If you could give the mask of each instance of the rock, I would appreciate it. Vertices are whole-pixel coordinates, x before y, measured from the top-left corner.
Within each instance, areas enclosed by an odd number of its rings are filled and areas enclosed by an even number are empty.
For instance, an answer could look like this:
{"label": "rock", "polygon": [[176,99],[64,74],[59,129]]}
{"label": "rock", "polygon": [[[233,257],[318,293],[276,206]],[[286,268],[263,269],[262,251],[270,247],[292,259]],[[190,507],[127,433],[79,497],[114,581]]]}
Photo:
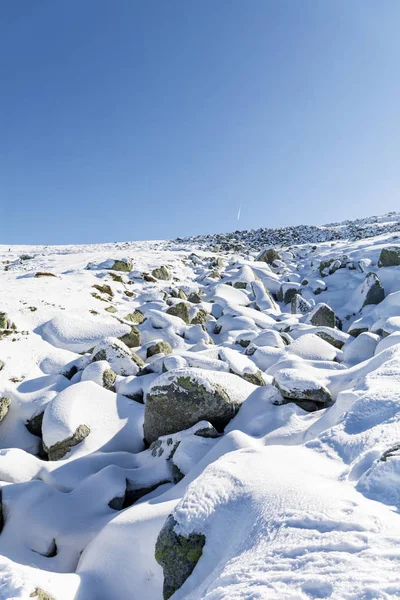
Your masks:
{"label": "rock", "polygon": [[2,312],[0,312],[0,329],[10,329],[12,324],[6,313]]}
{"label": "rock", "polygon": [[376,274],[371,272],[366,277],[365,281],[363,285],[362,294],[365,298],[362,307],[373,304],[379,304],[383,300],[385,296],[384,289],[381,282],[379,278]]}
{"label": "rock", "polygon": [[106,389],[111,391],[115,391],[115,384],[117,375],[106,361],[97,361],[91,363],[83,370],[82,374],[81,381],[93,381]]}
{"label": "rock", "polygon": [[265,286],[263,282],[259,281],[251,281],[251,288],[255,298],[255,305],[258,310],[277,310],[277,306],[270,292]]}
{"label": "rock", "polygon": [[44,411],[43,411],[36,415],[31,417],[25,424],[25,425],[27,429],[31,434],[36,436],[40,438],[42,438],[42,425],[44,413]]}
{"label": "rock", "polygon": [[115,307],[111,305],[107,307],[106,306],[105,310],[110,313],[116,313],[117,311],[116,307]]}
{"label": "rock", "polygon": [[325,386],[321,384],[319,380],[312,376],[297,369],[288,368],[279,370],[275,375],[273,382],[282,395],[286,400],[299,401],[310,401],[327,406],[332,403],[332,397],[329,391]]}
{"label": "rock", "polygon": [[164,265],[163,265],[158,268],[153,269],[152,271],[152,275],[155,279],[162,280],[168,280],[169,278],[169,273],[167,269]]}
{"label": "rock", "polygon": [[174,305],[169,308],[166,312],[168,314],[179,317],[180,318],[187,324],[191,323],[190,322],[189,308],[187,304],[185,302],[181,302],[179,303]]}
{"label": "rock", "polygon": [[95,283],[92,287],[96,289],[100,292],[107,295],[112,296],[114,295],[112,290],[110,286],[107,284],[102,285],[96,284]]}
{"label": "rock", "polygon": [[123,336],[119,338],[128,348],[131,348],[140,346],[141,342],[141,338],[139,329],[135,326],[132,326],[131,331]]}
{"label": "rock", "polygon": [[201,308],[197,310],[196,314],[192,320],[191,321],[191,325],[202,324],[206,323],[209,319],[210,315],[203,309],[202,310]]}
{"label": "rock", "polygon": [[327,304],[323,303],[318,303],[312,310],[309,314],[307,318],[308,322],[315,326],[321,326],[335,328],[335,313]]}
{"label": "rock", "polygon": [[158,563],[162,566],[164,575],[163,592],[163,596],[164,600],[168,600],[183,584],[193,571],[201,556],[206,539],[203,534],[193,533],[188,537],[184,537],[175,533],[174,528],[177,523],[172,515],[170,515],[160,532],[157,539],[155,550],[155,557]]}
{"label": "rock", "polygon": [[0,422],[4,419],[8,412],[9,408],[11,404],[11,398],[4,396],[0,398]]}
{"label": "rock", "polygon": [[133,268],[133,266],[132,261],[131,261],[127,259],[122,259],[120,260],[115,260],[113,265],[110,269],[114,271],[130,272]]}
{"label": "rock", "polygon": [[400,247],[396,246],[391,246],[393,247],[383,248],[381,251],[380,256],[378,262],[378,266],[381,267],[400,266]]}
{"label": "rock", "polygon": [[150,443],[155,441],[158,437],[187,429],[203,420],[209,421],[220,432],[236,414],[241,404],[255,388],[249,383],[235,375],[218,371],[211,371],[199,368],[185,368],[170,371],[159,376],[152,384],[147,392],[145,408],[144,425],[145,440]]}
{"label": "rock", "polygon": [[48,277],[58,277],[54,274],[49,272],[36,272],[35,274],[35,278]]}
{"label": "rock", "polygon": [[296,294],[299,293],[300,284],[296,282],[284,282],[281,287],[278,293],[278,301],[282,301],[286,304],[290,303]]}
{"label": "rock", "polygon": [[337,270],[341,268],[345,268],[348,262],[348,256],[342,256],[337,258],[333,258],[325,261],[321,261],[319,267],[319,271],[322,276],[331,275]]}
{"label": "rock", "polygon": [[116,510],[122,510],[132,505],[144,496],[158,488],[159,486],[170,482],[169,480],[165,480],[150,486],[144,487],[130,487],[131,485],[128,479],[126,479],[126,487],[124,495],[120,497],[116,497],[111,500],[108,504],[111,509]]}
{"label": "rock", "polygon": [[70,451],[71,447],[78,444],[89,435],[90,431],[89,427],[83,424],[78,426],[73,435],[70,437],[49,447],[48,447],[43,443],[44,449],[50,461],[60,460]]}
{"label": "rock", "polygon": [[54,600],[54,598],[48,594],[42,589],[38,587],[30,594],[30,598],[37,598],[37,600]]}
{"label": "rock", "polygon": [[272,263],[276,260],[281,260],[281,257],[277,251],[273,248],[269,248],[264,250],[258,255],[256,260],[259,261],[265,262],[268,264],[272,265]]}
{"label": "rock", "polygon": [[188,296],[187,300],[192,303],[193,303],[197,304],[202,302],[201,297],[199,293],[197,292],[193,292]]}
{"label": "rock", "polygon": [[144,322],[145,321],[145,317],[144,317],[142,312],[138,309],[134,309],[136,310],[132,313],[130,313],[125,316],[125,320],[127,320],[135,324],[140,324]]}
{"label": "rock", "polygon": [[99,361],[107,361],[112,369],[119,375],[124,376],[137,375],[139,368],[137,359],[138,357],[120,340],[116,338],[106,338],[105,340],[96,346],[92,354],[92,362]]}
{"label": "rock", "polygon": [[291,301],[291,313],[294,314],[305,314],[309,312],[312,308],[311,304],[300,295],[302,294],[296,293],[293,297]]}
{"label": "rock", "polygon": [[172,349],[169,343],[166,341],[161,340],[152,345],[147,348],[147,355],[146,353],[147,358],[149,358],[157,354],[162,354],[167,355],[172,354]]}
{"label": "rock", "polygon": [[344,361],[350,365],[354,365],[370,358],[374,355],[378,343],[380,339],[378,335],[368,332],[363,332],[354,339],[350,338],[349,342],[343,347],[343,355]]}

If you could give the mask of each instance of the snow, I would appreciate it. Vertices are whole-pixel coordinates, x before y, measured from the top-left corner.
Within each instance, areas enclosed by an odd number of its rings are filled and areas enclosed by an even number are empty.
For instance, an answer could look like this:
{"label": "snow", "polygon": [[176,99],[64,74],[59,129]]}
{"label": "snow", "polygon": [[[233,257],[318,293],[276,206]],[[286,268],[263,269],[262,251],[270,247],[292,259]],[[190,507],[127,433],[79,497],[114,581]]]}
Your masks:
{"label": "snow", "polygon": [[[218,600],[283,599],[384,600],[400,598],[400,266],[378,267],[381,249],[399,246],[400,215],[394,214],[319,227],[307,226],[212,235],[177,240],[78,246],[0,246],[1,290],[0,308],[16,326],[0,332],[0,481],[3,524],[0,533],[0,599],[30,599],[38,587],[55,600],[162,600],[164,572],[155,557],[155,544],[169,514],[174,516],[176,533],[187,537],[194,533],[206,536],[202,554],[190,576],[173,595],[171,600]],[[159,386],[192,374],[208,391],[220,386],[240,409],[223,431],[216,432],[206,420],[184,431],[171,431],[146,448],[143,429],[147,394]],[[325,303],[336,313],[336,328],[309,325],[310,314],[291,314],[291,306],[277,300],[280,291],[294,288],[309,302],[306,311]],[[309,414],[290,400],[321,389],[332,396],[333,404]],[[58,460],[46,460],[45,450],[70,438],[84,424],[89,433]],[[120,339],[135,325],[125,317],[139,309],[145,320],[137,325],[141,340],[135,351],[145,366]],[[180,302],[188,303],[190,320],[202,309],[206,312],[205,323],[191,324],[165,311]],[[377,305],[363,306],[368,286],[377,276],[386,295]],[[282,258],[270,265],[257,260],[262,248],[275,247]],[[168,342],[171,351],[147,358],[147,349],[157,341]],[[169,280],[148,281],[145,275],[164,265],[169,271]],[[132,261],[132,271],[111,271],[116,260]],[[116,382],[106,390],[103,375],[113,369]],[[244,378],[261,375],[264,386],[253,385]],[[186,297],[194,291],[202,302],[193,304]],[[110,286],[112,294],[101,292],[95,286]],[[35,277],[37,271],[57,275]]]}

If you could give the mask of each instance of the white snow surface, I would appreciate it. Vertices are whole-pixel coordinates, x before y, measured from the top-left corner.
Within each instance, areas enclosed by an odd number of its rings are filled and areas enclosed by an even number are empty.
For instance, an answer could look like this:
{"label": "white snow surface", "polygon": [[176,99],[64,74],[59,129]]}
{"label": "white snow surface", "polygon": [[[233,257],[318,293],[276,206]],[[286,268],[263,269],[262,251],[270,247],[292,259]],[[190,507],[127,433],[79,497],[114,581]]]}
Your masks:
{"label": "white snow surface", "polygon": [[[170,598],[174,600],[377,600],[400,599],[400,266],[378,267],[381,249],[399,247],[399,215],[389,215],[328,226],[263,230],[176,240],[79,246],[0,246],[1,313],[7,313],[8,325],[0,329],[0,600],[30,599],[43,592],[54,600],[162,600],[164,573],[155,558],[155,543],[169,515],[174,515],[176,534],[188,537],[195,533],[206,536],[202,554],[192,572]],[[196,371],[198,380],[209,391],[220,385],[241,408],[222,431],[205,420],[184,431],[164,436],[147,448],[142,430],[148,389]],[[307,324],[307,315],[292,314],[291,305],[276,301],[281,289],[296,288],[312,307],[323,302],[334,310],[341,329]],[[310,413],[291,402],[285,404],[272,379],[293,390],[328,388],[335,403]],[[71,438],[79,426],[87,425],[90,433],[59,460],[47,461],[43,449]],[[375,272],[383,286],[385,297],[379,304],[363,306],[366,276]],[[134,359],[120,339],[136,325],[141,338]],[[182,302],[188,304],[190,319],[206,316],[193,324],[166,311]],[[280,257],[272,266],[257,260],[261,250],[273,244]],[[115,371],[115,392],[104,388],[103,373]],[[131,272],[111,271],[116,259],[133,263]],[[151,272],[164,264],[169,279],[152,281]],[[97,350],[110,347],[107,360],[91,362]],[[265,385],[256,387],[244,378],[260,374]],[[168,342],[159,355],[149,352],[156,342]],[[136,324],[127,315],[143,315]]]}

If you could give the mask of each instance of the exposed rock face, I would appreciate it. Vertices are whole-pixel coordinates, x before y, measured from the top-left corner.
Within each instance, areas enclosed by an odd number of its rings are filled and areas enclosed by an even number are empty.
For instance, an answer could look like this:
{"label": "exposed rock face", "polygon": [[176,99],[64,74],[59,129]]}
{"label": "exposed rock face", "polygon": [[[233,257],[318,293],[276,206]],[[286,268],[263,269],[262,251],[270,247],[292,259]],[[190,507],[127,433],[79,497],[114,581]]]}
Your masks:
{"label": "exposed rock face", "polygon": [[391,246],[393,247],[383,248],[378,261],[378,266],[381,267],[400,266],[400,246]]}
{"label": "exposed rock face", "polygon": [[235,415],[241,403],[254,389],[251,385],[236,375],[193,368],[186,368],[167,372],[155,380],[147,393],[145,408],[144,425],[144,435],[148,443],[155,441],[158,437],[187,429],[202,420],[208,421],[218,430],[222,430]]}
{"label": "exposed rock face", "polygon": [[168,600],[183,584],[193,571],[201,556],[206,540],[205,535],[194,533],[187,538],[175,533],[174,528],[177,523],[171,514],[159,534],[156,544],[155,553],[155,557],[158,563],[162,566],[164,575],[163,594],[164,600]]}
{"label": "exposed rock face", "polygon": [[50,461],[60,460],[69,452],[72,447],[78,444],[89,435],[90,431],[89,427],[83,424],[84,425],[79,425],[72,436],[68,438],[49,447],[43,444],[44,449],[47,454]]}

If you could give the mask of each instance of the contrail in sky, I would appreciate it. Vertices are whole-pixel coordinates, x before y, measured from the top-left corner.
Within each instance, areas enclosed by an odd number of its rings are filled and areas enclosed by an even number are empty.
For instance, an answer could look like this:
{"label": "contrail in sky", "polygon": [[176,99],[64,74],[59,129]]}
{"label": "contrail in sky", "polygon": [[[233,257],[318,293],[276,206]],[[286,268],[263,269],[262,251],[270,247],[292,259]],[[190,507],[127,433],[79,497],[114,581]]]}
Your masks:
{"label": "contrail in sky", "polygon": [[241,212],[241,207],[240,205],[239,210],[237,216],[237,220],[241,219],[240,218]]}

